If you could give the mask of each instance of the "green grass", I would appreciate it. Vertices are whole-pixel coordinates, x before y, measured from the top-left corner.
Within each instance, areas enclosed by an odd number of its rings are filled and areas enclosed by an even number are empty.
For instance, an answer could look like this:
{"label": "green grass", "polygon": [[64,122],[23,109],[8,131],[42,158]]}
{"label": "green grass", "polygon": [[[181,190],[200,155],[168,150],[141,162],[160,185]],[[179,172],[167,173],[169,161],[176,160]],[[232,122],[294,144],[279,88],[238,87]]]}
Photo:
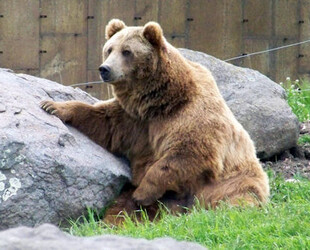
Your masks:
{"label": "green grass", "polygon": [[275,176],[269,172],[270,176],[271,194],[271,199],[269,203],[259,208],[255,207],[241,208],[232,208],[224,204],[221,207],[214,210],[205,210],[196,205],[190,213],[182,215],[176,216],[169,215],[168,211],[162,211],[162,217],[156,222],[151,222],[146,219],[143,223],[137,223],[127,218],[123,227],[109,227],[104,225],[98,220],[93,212],[89,211],[88,220],[83,216],[83,222],[73,222],[70,231],[71,234],[81,236],[88,236],[104,234],[114,234],[151,239],[158,237],[170,236],[176,239],[197,242],[211,249],[310,249],[310,181],[305,179],[299,179],[295,182],[287,182],[282,178]]}
{"label": "green grass", "polygon": [[310,144],[310,135],[306,134],[301,136],[300,136],[298,140],[298,143],[299,145]]}
{"label": "green grass", "polygon": [[279,83],[285,88],[287,95],[287,99],[288,103],[292,109],[293,113],[298,117],[299,121],[303,122],[309,120],[310,120],[310,84],[309,82],[304,80],[300,81],[298,80],[292,81],[288,77],[285,83]]}

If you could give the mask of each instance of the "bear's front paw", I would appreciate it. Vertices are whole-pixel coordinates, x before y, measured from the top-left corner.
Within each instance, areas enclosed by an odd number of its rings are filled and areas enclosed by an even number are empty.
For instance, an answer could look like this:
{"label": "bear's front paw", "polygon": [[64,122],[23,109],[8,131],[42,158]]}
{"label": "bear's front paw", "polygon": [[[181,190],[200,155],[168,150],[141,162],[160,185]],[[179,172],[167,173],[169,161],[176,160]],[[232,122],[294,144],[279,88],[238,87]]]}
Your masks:
{"label": "bear's front paw", "polygon": [[57,116],[58,111],[56,105],[56,103],[52,101],[43,101],[40,103],[40,107],[47,112],[53,115],[56,115]]}
{"label": "bear's front paw", "polygon": [[52,101],[44,101],[40,103],[40,107],[48,113],[56,116],[64,122],[67,122],[69,119],[70,121],[70,113],[68,109],[66,108],[66,104],[64,103],[59,103]]}
{"label": "bear's front paw", "polygon": [[146,195],[146,194],[143,189],[137,188],[135,192],[133,194],[133,199],[134,201],[137,205],[148,206],[152,204],[156,201],[156,199],[155,197]]}
{"label": "bear's front paw", "polygon": [[134,200],[136,204],[144,206],[149,206],[153,204],[154,202],[162,196],[162,195],[161,191],[159,194],[158,190],[154,190],[150,187],[142,188],[144,187],[139,186],[135,191],[133,194],[133,200]]}

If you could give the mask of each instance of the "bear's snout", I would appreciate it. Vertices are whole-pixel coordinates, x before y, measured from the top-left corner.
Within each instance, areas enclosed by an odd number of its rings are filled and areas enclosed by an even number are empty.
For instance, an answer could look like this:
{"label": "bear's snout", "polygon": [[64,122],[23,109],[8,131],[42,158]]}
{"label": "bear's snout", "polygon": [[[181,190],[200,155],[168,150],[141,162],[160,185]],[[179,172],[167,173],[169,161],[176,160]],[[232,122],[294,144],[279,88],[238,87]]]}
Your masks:
{"label": "bear's snout", "polygon": [[108,82],[111,81],[111,68],[109,66],[105,66],[103,65],[99,67],[100,74],[104,82]]}

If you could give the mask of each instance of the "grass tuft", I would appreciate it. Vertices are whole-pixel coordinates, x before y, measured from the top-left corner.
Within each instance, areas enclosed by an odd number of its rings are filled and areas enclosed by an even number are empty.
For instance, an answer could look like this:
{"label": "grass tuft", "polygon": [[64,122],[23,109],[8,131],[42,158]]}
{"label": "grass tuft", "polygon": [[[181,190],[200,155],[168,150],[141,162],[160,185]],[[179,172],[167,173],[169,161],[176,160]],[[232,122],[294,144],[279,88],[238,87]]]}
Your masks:
{"label": "grass tuft", "polygon": [[307,81],[303,80],[301,81],[297,80],[293,81],[288,78],[287,78],[285,82],[279,84],[285,88],[287,95],[287,101],[293,112],[298,118],[300,122],[304,122],[305,121],[310,120],[310,83]]}
{"label": "grass tuft", "polygon": [[309,134],[305,134],[305,135],[300,136],[298,140],[298,143],[299,145],[310,144],[310,136]]}

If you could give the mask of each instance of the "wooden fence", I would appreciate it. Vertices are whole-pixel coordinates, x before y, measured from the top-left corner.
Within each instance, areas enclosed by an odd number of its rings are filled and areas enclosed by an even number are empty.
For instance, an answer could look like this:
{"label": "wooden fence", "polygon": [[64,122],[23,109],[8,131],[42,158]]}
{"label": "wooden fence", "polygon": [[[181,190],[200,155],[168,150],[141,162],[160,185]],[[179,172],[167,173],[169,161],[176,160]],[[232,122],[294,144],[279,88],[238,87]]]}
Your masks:
{"label": "wooden fence", "polygon": [[[157,21],[162,25],[166,37],[174,45],[178,47],[184,47],[205,52],[221,59],[227,59],[238,55],[272,48],[285,45],[310,38],[310,0],[52,0],[0,0],[0,66],[54,80],[66,85],[99,80],[98,67],[101,63],[101,50],[104,43],[104,31],[106,23],[112,18],[120,18],[128,25],[142,25],[151,20]],[[309,77],[310,73],[310,43],[277,51],[238,60],[231,62],[237,65],[256,69],[278,82],[282,81],[286,78]],[[102,99],[111,98],[111,91],[107,84],[81,87],[95,96]]]}

